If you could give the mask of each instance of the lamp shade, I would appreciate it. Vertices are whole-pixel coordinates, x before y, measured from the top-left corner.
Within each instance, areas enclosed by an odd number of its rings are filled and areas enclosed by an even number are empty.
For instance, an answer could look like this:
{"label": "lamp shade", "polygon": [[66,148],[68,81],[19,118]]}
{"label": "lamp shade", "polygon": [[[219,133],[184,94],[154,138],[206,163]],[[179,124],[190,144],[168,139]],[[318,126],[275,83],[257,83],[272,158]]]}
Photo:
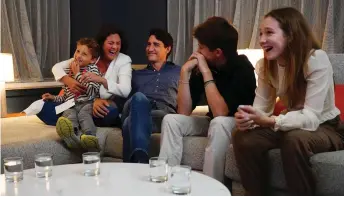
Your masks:
{"label": "lamp shade", "polygon": [[1,82],[5,82],[14,81],[14,77],[13,62],[12,54],[6,53],[0,53],[0,80]]}
{"label": "lamp shade", "polygon": [[264,53],[262,49],[238,49],[237,51],[239,55],[244,54],[242,55],[246,55],[253,66],[255,67],[257,62],[264,57]]}

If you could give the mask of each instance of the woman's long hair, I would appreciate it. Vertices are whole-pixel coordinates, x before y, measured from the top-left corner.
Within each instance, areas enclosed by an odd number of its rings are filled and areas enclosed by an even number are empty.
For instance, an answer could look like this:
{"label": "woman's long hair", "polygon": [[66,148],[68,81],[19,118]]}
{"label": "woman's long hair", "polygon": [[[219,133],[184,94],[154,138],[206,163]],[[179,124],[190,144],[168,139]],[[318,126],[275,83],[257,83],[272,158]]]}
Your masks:
{"label": "woman's long hair", "polygon": [[[311,31],[311,30],[302,14],[297,9],[290,7],[271,10],[264,18],[271,17],[278,21],[280,27],[283,31],[286,37],[287,41],[286,47],[282,55],[285,61],[286,61],[284,86],[286,89],[286,93],[288,101],[288,107],[293,108],[300,104],[303,104],[305,97],[307,84],[305,78],[305,74],[308,68],[308,61],[313,49],[320,49],[320,45],[315,38]],[[265,57],[264,62],[264,69],[265,79],[272,80],[274,75],[277,71],[277,60],[268,61]]]}

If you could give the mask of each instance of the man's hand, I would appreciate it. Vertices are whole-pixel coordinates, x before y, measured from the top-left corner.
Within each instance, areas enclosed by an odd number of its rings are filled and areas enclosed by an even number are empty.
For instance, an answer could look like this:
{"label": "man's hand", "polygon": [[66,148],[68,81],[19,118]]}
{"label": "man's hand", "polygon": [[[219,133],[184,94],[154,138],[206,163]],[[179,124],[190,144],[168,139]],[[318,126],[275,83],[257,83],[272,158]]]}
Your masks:
{"label": "man's hand", "polygon": [[197,59],[198,63],[198,65],[197,63],[199,69],[202,74],[207,73],[211,72],[210,71],[209,67],[204,56],[200,53],[198,52],[194,52],[191,56],[190,58],[194,58]]}
{"label": "man's hand", "polygon": [[80,79],[81,79],[82,83],[94,82],[99,83],[103,83],[103,79],[104,80],[101,76],[96,75],[95,73],[87,72],[83,74]]}
{"label": "man's hand", "polygon": [[79,63],[75,60],[70,63],[70,68],[73,74],[76,75],[79,71],[80,73],[80,68]]}
{"label": "man's hand", "polygon": [[109,113],[109,110],[106,108],[110,106],[110,105],[107,100],[103,99],[99,99],[99,98],[95,100],[93,104],[93,115],[94,117],[103,118]]}
{"label": "man's hand", "polygon": [[197,63],[198,65],[198,60],[196,58],[192,58],[190,57],[188,61],[182,66],[182,70],[188,73],[190,73],[195,66],[196,68]]}
{"label": "man's hand", "polygon": [[51,93],[46,93],[42,95],[42,99],[45,101],[52,100],[54,100],[55,96],[50,94]]}

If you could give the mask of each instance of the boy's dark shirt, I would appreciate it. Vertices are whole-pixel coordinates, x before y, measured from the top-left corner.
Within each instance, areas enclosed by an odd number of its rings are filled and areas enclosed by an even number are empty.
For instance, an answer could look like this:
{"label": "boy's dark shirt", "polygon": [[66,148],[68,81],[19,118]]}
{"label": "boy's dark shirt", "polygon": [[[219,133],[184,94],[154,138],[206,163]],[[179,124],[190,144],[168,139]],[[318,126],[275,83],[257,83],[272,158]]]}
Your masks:
{"label": "boy's dark shirt", "polygon": [[[212,74],[216,84],[217,89],[224,99],[228,107],[229,111],[228,116],[233,116],[237,111],[238,105],[252,105],[255,97],[256,81],[255,77],[254,68],[245,55],[240,55],[234,60],[229,60],[226,65],[223,66],[219,69],[211,69]],[[199,103],[201,99],[205,94],[204,83],[202,74],[198,71],[194,69],[191,74],[190,81],[190,90],[192,101],[192,108],[194,109]],[[210,107],[208,116],[213,117]]]}

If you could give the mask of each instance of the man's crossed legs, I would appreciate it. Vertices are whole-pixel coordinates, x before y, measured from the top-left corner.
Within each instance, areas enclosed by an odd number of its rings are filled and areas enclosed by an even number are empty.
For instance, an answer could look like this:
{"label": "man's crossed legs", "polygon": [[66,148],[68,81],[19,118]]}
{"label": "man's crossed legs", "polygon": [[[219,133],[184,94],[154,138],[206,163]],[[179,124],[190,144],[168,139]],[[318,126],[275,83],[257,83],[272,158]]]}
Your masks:
{"label": "man's crossed legs", "polygon": [[208,143],[205,152],[203,171],[205,174],[223,182],[224,178],[225,159],[225,155],[231,140],[231,132],[235,126],[235,122],[233,117],[217,117],[211,120],[209,117],[203,116],[188,116],[176,114],[169,114],[164,117],[162,124],[162,137],[161,142],[160,157],[164,157],[168,159],[168,163],[172,166],[180,164],[182,159],[183,145],[183,136],[208,136]]}

